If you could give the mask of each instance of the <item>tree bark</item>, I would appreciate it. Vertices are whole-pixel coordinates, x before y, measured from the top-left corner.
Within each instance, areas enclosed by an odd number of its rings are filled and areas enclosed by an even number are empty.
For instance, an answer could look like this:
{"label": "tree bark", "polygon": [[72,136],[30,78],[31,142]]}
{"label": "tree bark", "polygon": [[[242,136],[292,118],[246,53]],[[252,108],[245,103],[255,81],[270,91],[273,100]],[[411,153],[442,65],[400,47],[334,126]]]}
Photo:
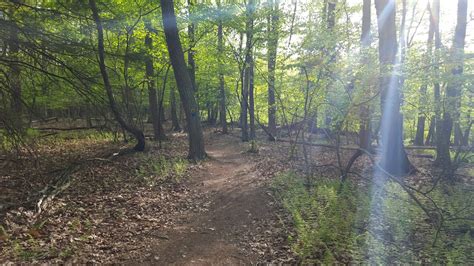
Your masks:
{"label": "tree bark", "polygon": [[153,127],[154,137],[155,140],[162,140],[166,139],[162,125],[160,117],[158,102],[158,97],[156,87],[153,60],[151,53],[153,49],[153,40],[150,34],[151,30],[151,25],[149,21],[145,21],[145,27],[147,31],[145,38],[146,55],[145,57],[146,73],[146,77],[149,95],[148,99],[149,101],[149,113]]}
{"label": "tree bark", "polygon": [[[426,117],[425,114],[426,99],[427,85],[425,80],[424,83],[420,88],[419,112],[417,122],[417,126],[414,144],[420,146],[424,145],[424,137]],[[429,63],[432,56],[432,44],[434,37],[435,31],[435,27],[436,27],[432,12],[430,12],[430,18],[429,31],[427,43],[427,52],[425,58],[426,58],[425,62]],[[428,8],[430,11],[430,5],[428,2]]]}
{"label": "tree bark", "polygon": [[163,25],[169,54],[180,96],[186,116],[189,142],[189,152],[188,156],[190,159],[197,160],[203,159],[207,156],[204,147],[204,142],[199,110],[194,94],[193,85],[184,59],[184,55],[179,37],[179,35],[174,8],[173,0],[160,0],[161,4]]}
{"label": "tree bark", "polygon": [[15,129],[19,131],[19,132],[23,132],[23,120],[22,114],[23,110],[22,97],[22,89],[20,76],[21,72],[21,69],[18,63],[16,62],[20,48],[19,46],[18,29],[16,23],[13,22],[14,10],[9,12],[11,22],[10,29],[10,39],[8,43],[9,53],[11,56],[11,63],[9,63],[9,71],[8,75],[11,98],[11,104],[12,123]]}
{"label": "tree bark", "polygon": [[270,133],[269,140],[274,141],[276,134],[276,112],[275,89],[275,76],[276,62],[278,42],[279,20],[279,0],[268,0],[269,10],[270,8],[270,13],[268,21],[268,41],[267,39],[268,45],[268,102],[268,132]]}
{"label": "tree bark", "polygon": [[255,0],[248,0],[246,7],[246,46],[245,50],[246,52],[245,56],[244,75],[242,86],[242,98],[241,115],[242,137],[242,141],[249,141],[248,117],[250,107],[249,106],[249,93],[250,87],[253,83],[251,75],[252,59],[252,54],[253,22],[253,15],[255,7]]}
{"label": "tree bark", "polygon": [[187,0],[188,8],[188,13],[190,21],[188,25],[188,34],[189,42],[190,46],[187,54],[188,58],[188,63],[189,73],[193,87],[194,92],[198,91],[197,90],[195,75],[196,71],[196,66],[194,58],[195,49],[194,51],[195,39],[195,30],[196,26],[194,22],[193,21],[192,14],[193,10],[194,2],[193,0]]}
{"label": "tree bark", "polygon": [[[369,64],[367,53],[371,43],[371,0],[363,0],[363,6],[362,29],[360,40],[362,53],[362,64],[365,65]],[[370,103],[362,104],[359,109],[360,115],[359,140],[359,146],[364,149],[369,149],[371,142],[370,108]]]}
{"label": "tree bark", "polygon": [[98,44],[99,66],[107,95],[109,101],[109,105],[114,116],[114,117],[121,127],[131,134],[136,138],[137,142],[134,148],[137,151],[143,151],[145,148],[145,139],[144,135],[142,131],[126,123],[122,117],[117,106],[113,93],[112,87],[110,83],[105,63],[105,58],[103,28],[98,11],[95,0],[89,0],[89,5],[91,10],[98,34]]}
{"label": "tree bark", "polygon": [[[218,75],[219,81],[219,114],[220,124],[222,128],[222,134],[227,134],[228,133],[226,113],[226,95],[225,91],[224,68],[223,64],[224,56],[224,52],[223,29],[222,20],[223,19],[219,18],[218,25],[218,45],[219,59],[218,57],[219,63],[219,71]],[[220,9],[220,1],[218,1],[218,6]]]}
{"label": "tree bark", "polygon": [[375,0],[375,5],[377,13],[379,40],[379,60],[381,64],[381,74],[382,76],[380,84],[381,96],[381,107],[383,118],[381,130],[382,142],[383,147],[381,157],[381,167],[391,174],[397,176],[401,176],[410,172],[410,163],[403,146],[403,130],[402,117],[400,113],[400,105],[401,101],[399,84],[400,80],[393,68],[397,67],[396,54],[397,56],[397,41],[395,21],[396,5],[396,0]]}
{"label": "tree bark", "polygon": [[170,105],[171,111],[170,109],[172,124],[172,130],[175,131],[181,131],[181,128],[179,124],[179,120],[177,110],[176,98],[175,93],[175,88],[173,87],[171,87],[170,92]]}
{"label": "tree bark", "polygon": [[457,21],[451,54],[451,61],[454,66],[451,71],[452,81],[449,81],[446,90],[446,97],[443,116],[440,122],[437,143],[437,152],[436,165],[441,166],[448,169],[451,168],[451,161],[449,149],[452,130],[454,121],[458,121],[459,117],[460,93],[462,85],[461,77],[463,73],[463,61],[467,19],[467,10],[468,0],[458,0]]}

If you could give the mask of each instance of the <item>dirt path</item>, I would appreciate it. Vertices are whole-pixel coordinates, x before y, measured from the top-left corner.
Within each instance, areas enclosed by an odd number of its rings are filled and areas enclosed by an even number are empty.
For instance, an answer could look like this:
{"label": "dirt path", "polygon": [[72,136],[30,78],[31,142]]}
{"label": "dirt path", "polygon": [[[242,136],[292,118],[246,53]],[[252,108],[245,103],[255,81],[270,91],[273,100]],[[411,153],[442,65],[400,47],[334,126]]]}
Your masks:
{"label": "dirt path", "polygon": [[267,189],[256,172],[252,170],[255,165],[254,155],[245,152],[245,148],[236,137],[211,134],[206,147],[210,159],[203,163],[203,168],[193,175],[191,187],[195,186],[197,191],[204,194],[202,205],[209,210],[201,213],[186,213],[179,217],[177,225],[163,233],[168,240],[160,242],[146,262],[153,264],[193,264],[202,265],[217,264],[221,265],[257,263],[265,253],[248,247],[246,236],[271,233],[262,227],[262,222],[275,217],[273,203]]}

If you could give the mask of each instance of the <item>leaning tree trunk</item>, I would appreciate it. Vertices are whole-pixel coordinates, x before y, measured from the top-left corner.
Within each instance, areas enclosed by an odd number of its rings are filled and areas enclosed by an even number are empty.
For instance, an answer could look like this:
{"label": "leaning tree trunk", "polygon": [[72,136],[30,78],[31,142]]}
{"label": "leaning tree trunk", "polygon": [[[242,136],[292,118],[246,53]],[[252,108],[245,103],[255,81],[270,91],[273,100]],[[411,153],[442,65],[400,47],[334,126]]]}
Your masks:
{"label": "leaning tree trunk", "polygon": [[[219,114],[220,124],[222,128],[222,134],[227,134],[228,133],[226,113],[226,103],[225,84],[223,68],[224,53],[223,30],[222,20],[223,19],[219,18],[218,25],[218,45],[219,59],[218,57],[219,63],[219,71],[218,75],[219,79]],[[220,1],[218,1],[218,5],[220,8]]]}
{"label": "leaning tree trunk", "polygon": [[156,87],[153,62],[151,52],[153,49],[153,40],[151,36],[150,37],[151,26],[150,22],[146,20],[145,25],[147,32],[145,37],[146,57],[145,55],[146,74],[146,78],[148,87],[149,97],[149,111],[153,127],[154,137],[155,140],[162,140],[166,139],[162,125],[160,117],[158,102],[158,97]]}
{"label": "leaning tree trunk", "polygon": [[381,64],[381,80],[380,84],[382,119],[383,119],[381,129],[382,142],[381,167],[390,174],[400,176],[409,173],[411,166],[403,146],[403,130],[402,117],[400,111],[401,98],[399,84],[399,79],[398,75],[394,69],[397,65],[396,57],[397,53],[397,41],[395,21],[396,9],[395,5],[396,0],[376,0],[375,5],[377,13],[379,40],[379,60]]}
{"label": "leaning tree trunk", "polygon": [[189,142],[189,153],[188,158],[196,160],[203,159],[207,156],[204,147],[204,141],[200,118],[199,108],[195,98],[192,81],[188,72],[179,36],[175,13],[173,0],[161,0],[162,17],[167,46],[181,100],[186,116],[186,118]]}
{"label": "leaning tree trunk", "polygon": [[278,42],[279,20],[279,0],[269,0],[268,3],[271,13],[268,19],[268,38],[267,42],[268,50],[268,126],[269,140],[275,141],[276,133],[276,113],[275,90],[275,76],[276,62]]}
{"label": "leaning tree trunk", "polygon": [[89,5],[92,12],[94,22],[95,22],[98,34],[98,44],[99,66],[107,95],[109,101],[109,105],[114,116],[114,117],[121,127],[131,134],[136,138],[137,142],[134,149],[138,151],[143,151],[145,148],[145,138],[143,132],[137,128],[126,123],[122,117],[117,106],[113,93],[112,87],[110,83],[105,63],[105,58],[103,28],[96,4],[94,0],[89,0]]}
{"label": "leaning tree trunk", "polygon": [[449,149],[454,120],[457,120],[459,116],[459,105],[460,92],[462,85],[461,77],[463,73],[463,63],[465,39],[466,35],[467,11],[468,0],[458,0],[457,21],[453,43],[451,58],[451,61],[454,66],[451,71],[452,76],[452,80],[448,82],[446,90],[446,97],[443,116],[440,122],[437,143],[437,157],[435,163],[440,166],[446,169],[452,168],[451,167],[450,149]]}

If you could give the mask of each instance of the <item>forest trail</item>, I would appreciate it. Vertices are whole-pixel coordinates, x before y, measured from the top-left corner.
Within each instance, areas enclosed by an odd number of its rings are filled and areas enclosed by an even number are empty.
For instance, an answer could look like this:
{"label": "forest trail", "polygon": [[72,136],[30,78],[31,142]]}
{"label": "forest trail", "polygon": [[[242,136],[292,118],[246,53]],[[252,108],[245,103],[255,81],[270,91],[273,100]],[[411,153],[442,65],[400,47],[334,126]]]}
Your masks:
{"label": "forest trail", "polygon": [[210,158],[203,163],[203,167],[192,177],[190,187],[205,195],[206,202],[202,203],[209,211],[197,213],[187,213],[176,219],[178,224],[165,232],[167,240],[161,242],[154,250],[148,262],[152,264],[205,265],[253,264],[257,262],[259,255],[256,251],[244,247],[242,237],[247,234],[260,234],[267,229],[262,229],[260,221],[270,219],[275,216],[275,209],[271,198],[265,186],[254,169],[255,159],[252,154],[246,152],[238,138],[219,134],[211,134],[208,139],[206,149]]}

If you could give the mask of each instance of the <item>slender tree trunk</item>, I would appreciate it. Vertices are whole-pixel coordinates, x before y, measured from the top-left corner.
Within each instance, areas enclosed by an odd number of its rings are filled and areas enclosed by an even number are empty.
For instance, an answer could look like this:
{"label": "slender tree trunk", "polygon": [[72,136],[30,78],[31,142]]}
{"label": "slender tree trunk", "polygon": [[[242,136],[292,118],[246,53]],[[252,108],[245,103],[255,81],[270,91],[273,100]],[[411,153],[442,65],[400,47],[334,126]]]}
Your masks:
{"label": "slender tree trunk", "polygon": [[195,74],[196,72],[196,66],[194,58],[195,49],[194,51],[195,39],[195,30],[196,26],[195,22],[193,22],[192,14],[194,5],[194,1],[192,0],[187,0],[188,8],[188,13],[191,20],[188,25],[188,34],[189,42],[190,46],[187,54],[188,58],[188,63],[189,73],[192,83],[194,92],[198,91],[197,90]]}
{"label": "slender tree trunk", "polygon": [[[222,20],[223,19],[219,18],[218,25],[218,45],[219,59],[218,57],[219,63],[219,74],[218,72],[219,80],[219,114],[220,124],[222,128],[222,134],[227,134],[228,133],[226,113],[226,95],[225,90],[224,69],[223,59],[224,61],[224,52],[223,29]],[[220,1],[218,1],[218,6],[220,9]]]}
{"label": "slender tree trunk", "polygon": [[172,130],[175,131],[181,131],[181,128],[179,124],[179,120],[177,110],[176,98],[175,93],[175,88],[173,87],[171,87],[170,92],[170,109],[172,124]]}
{"label": "slender tree trunk", "polygon": [[268,102],[268,132],[270,133],[269,140],[275,141],[276,131],[276,112],[275,89],[275,76],[276,62],[278,42],[279,20],[279,0],[268,0],[268,5],[270,10],[270,14],[268,20],[268,45]]}
{"label": "slender tree trunk", "polygon": [[23,119],[22,114],[23,112],[22,95],[21,78],[20,80],[21,69],[19,65],[16,61],[18,60],[19,46],[18,29],[16,23],[13,22],[13,17],[14,11],[11,11],[10,14],[12,23],[10,27],[10,40],[8,43],[9,52],[11,56],[11,61],[12,61],[9,65],[9,84],[11,96],[11,100],[12,120],[14,126],[19,132],[23,132]]}
{"label": "slender tree trunk", "polygon": [[244,75],[242,87],[242,102],[241,113],[242,135],[242,141],[249,141],[248,125],[248,121],[249,103],[249,91],[252,81],[251,73],[252,61],[252,54],[253,22],[253,15],[255,7],[255,3],[254,0],[248,0],[246,7],[246,54],[245,56]]}
{"label": "slender tree trunk", "polygon": [[[399,78],[393,68],[397,66],[396,58],[397,52],[397,41],[395,21],[396,5],[395,0],[375,0],[375,5],[377,13],[379,40],[379,60],[381,64],[381,74],[382,76],[380,84],[381,96],[381,109],[383,114],[383,118],[381,130],[383,150],[382,148],[382,157],[381,165],[388,173],[398,176],[406,174],[410,171],[410,164],[406,153],[403,146],[403,130],[402,117],[400,113],[400,103],[401,103],[399,83]],[[390,74],[385,73],[389,71]]]}
{"label": "slender tree trunk", "polygon": [[445,95],[446,98],[442,120],[440,122],[437,143],[437,157],[435,163],[440,166],[444,167],[446,170],[451,168],[450,148],[449,149],[452,130],[454,121],[457,121],[459,117],[459,110],[460,92],[462,85],[461,77],[463,73],[463,63],[465,39],[466,34],[467,12],[468,0],[458,0],[457,21],[450,60],[454,66],[451,71],[452,77],[452,81],[448,82]]}
{"label": "slender tree trunk", "polygon": [[[371,0],[364,0],[363,3],[362,31],[360,40],[362,53],[362,64],[366,65],[370,62],[367,54],[371,44]],[[362,104],[359,109],[360,115],[359,140],[359,146],[364,149],[368,150],[370,148],[371,140],[370,108],[370,104],[368,103],[366,104]]]}
{"label": "slender tree trunk", "polygon": [[254,91],[255,90],[254,83],[254,62],[253,53],[252,51],[250,56],[249,77],[249,114],[250,140],[254,140],[256,136],[255,129],[255,112]]}
{"label": "slender tree trunk", "polygon": [[162,125],[160,117],[158,102],[158,97],[156,87],[153,62],[151,52],[153,49],[153,40],[150,34],[151,29],[151,25],[149,21],[145,21],[145,26],[147,30],[147,33],[145,37],[145,46],[147,50],[145,58],[146,72],[146,78],[148,87],[149,97],[149,113],[153,127],[154,137],[155,140],[162,140],[166,139]]}
{"label": "slender tree trunk", "polygon": [[117,106],[113,93],[112,87],[110,83],[105,63],[105,58],[103,28],[98,11],[95,0],[89,0],[89,3],[96,26],[98,34],[98,45],[99,65],[104,84],[109,102],[110,107],[113,114],[116,120],[120,125],[124,129],[135,137],[137,141],[137,143],[134,148],[135,150],[139,151],[143,151],[145,148],[145,139],[144,135],[142,131],[130,125],[128,125],[122,117]]}
{"label": "slender tree trunk", "polygon": [[433,115],[429,125],[428,133],[426,138],[425,145],[433,145],[434,141],[435,132],[436,124],[435,126],[436,121],[436,117],[434,116]]}
{"label": "slender tree trunk", "polygon": [[163,25],[170,58],[174,72],[175,77],[186,116],[189,142],[189,153],[188,158],[196,160],[203,159],[207,156],[204,147],[204,141],[200,118],[199,108],[194,95],[192,80],[187,69],[181,44],[174,9],[174,4],[172,0],[160,0],[161,4]]}
{"label": "slender tree trunk", "polygon": [[[414,144],[420,146],[424,145],[424,141],[425,123],[426,119],[425,112],[426,100],[427,84],[423,84],[420,88],[419,112],[418,117],[416,133]],[[430,18],[429,31],[427,43],[427,52],[425,57],[428,64],[433,55],[432,52],[432,44],[435,33],[435,27],[436,27],[432,12],[430,12]],[[429,2],[428,7],[430,11]]]}

